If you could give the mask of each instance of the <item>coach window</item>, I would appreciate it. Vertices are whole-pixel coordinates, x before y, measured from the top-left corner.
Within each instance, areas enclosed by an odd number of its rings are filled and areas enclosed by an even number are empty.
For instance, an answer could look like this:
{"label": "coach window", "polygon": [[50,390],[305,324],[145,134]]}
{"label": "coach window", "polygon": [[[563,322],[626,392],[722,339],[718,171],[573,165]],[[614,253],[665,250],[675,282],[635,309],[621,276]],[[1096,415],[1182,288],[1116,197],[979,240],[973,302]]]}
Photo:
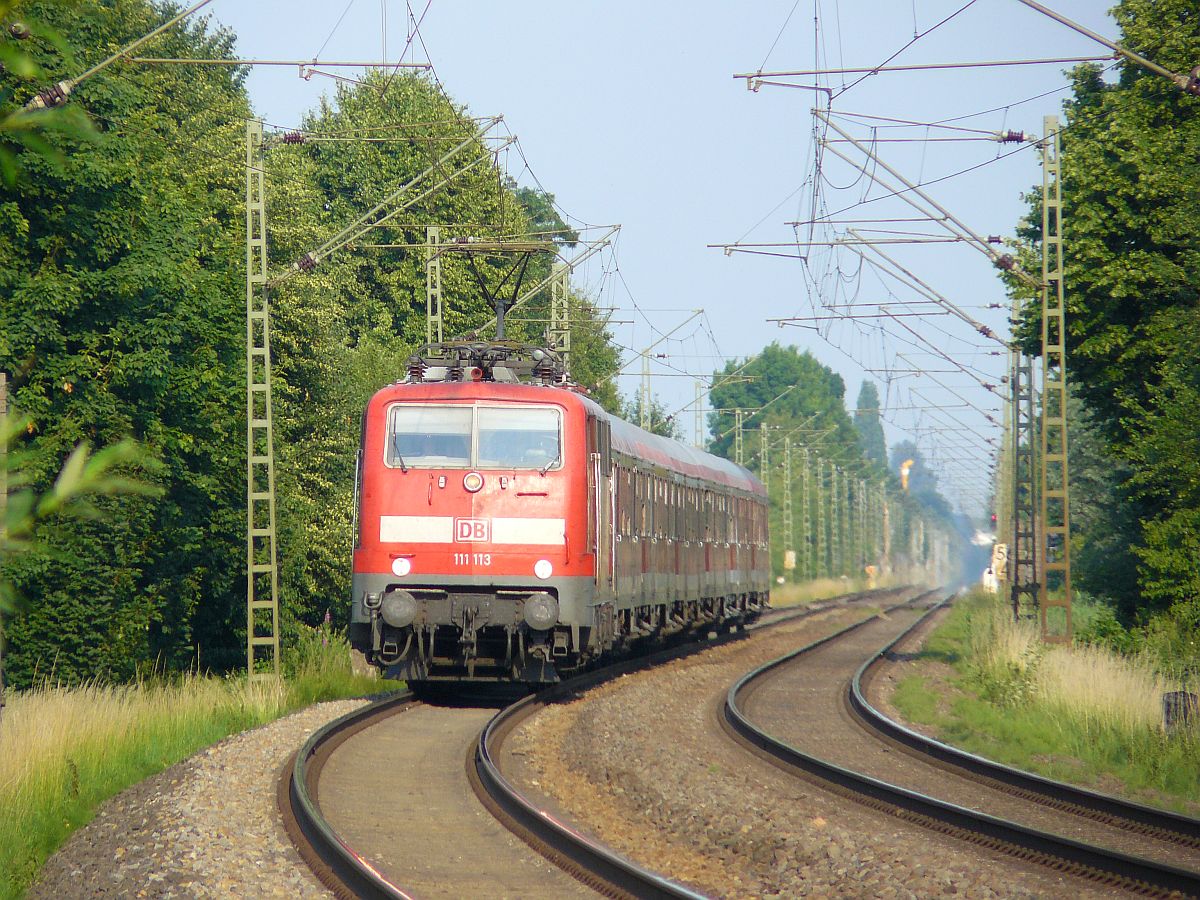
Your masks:
{"label": "coach window", "polygon": [[406,404],[393,406],[389,414],[386,464],[395,467],[424,467],[429,468],[466,467],[470,466],[470,455],[473,409],[468,406],[418,406]]}

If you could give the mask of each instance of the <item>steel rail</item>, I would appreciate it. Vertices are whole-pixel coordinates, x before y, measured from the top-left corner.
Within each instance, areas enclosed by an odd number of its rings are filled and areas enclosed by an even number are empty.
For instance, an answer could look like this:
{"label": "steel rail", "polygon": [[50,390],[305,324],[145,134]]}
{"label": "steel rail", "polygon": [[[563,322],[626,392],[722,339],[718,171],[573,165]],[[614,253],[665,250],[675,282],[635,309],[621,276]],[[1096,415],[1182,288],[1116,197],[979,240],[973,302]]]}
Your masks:
{"label": "steel rail", "polygon": [[[846,635],[865,624],[860,622],[754,669],[729,687],[721,720],[735,739],[753,748],[786,771],[801,772],[832,785],[837,792],[882,811],[950,835],[1076,874],[1124,886],[1140,892],[1200,896],[1200,874],[1096,846],[1025,826],[912,791],[820,759],[770,735],[749,720],[739,703],[765,676],[808,653]],[[949,597],[929,610],[900,636],[906,637],[949,601]]]}
{"label": "steel rail", "polygon": [[891,719],[870,703],[863,685],[911,630],[892,641],[864,663],[855,674],[849,686],[847,699],[851,710],[866,727],[920,758],[997,783],[1005,791],[1016,789],[1027,799],[1111,824],[1132,824],[1135,830],[1190,847],[1200,848],[1200,819],[1148,806],[1045,777],[973,754],[919,733]]}
{"label": "steel rail", "polygon": [[[796,609],[766,610],[755,625],[738,623],[714,640],[686,642],[651,654],[629,658],[559,684],[549,690],[529,696],[499,712],[485,728],[467,762],[467,774],[486,808],[538,852],[596,890],[614,897],[666,897],[693,900],[702,896],[653,872],[636,866],[536,806],[505,779],[495,761],[496,750],[519,723],[548,703],[618,676],[745,637],[747,626],[756,631],[805,618],[849,602],[873,599],[905,588],[881,588],[812,604]],[[284,768],[278,781],[277,802],[287,831],[300,854],[319,881],[339,898],[410,900],[411,895],[385,877],[338,834],[321,813],[317,789],[323,767],[331,755],[350,737],[419,702],[408,690],[343,715],[312,734]]]}
{"label": "steel rail", "polygon": [[[589,885],[615,897],[655,898],[698,898],[704,896],[630,861],[584,835],[521,793],[501,772],[497,761],[504,739],[548,703],[568,697],[622,675],[696,653],[744,637],[744,629],[739,633],[729,632],[713,640],[687,643],[651,654],[628,659],[563,682],[500,711],[482,731],[475,754],[472,779],[481,800],[507,827],[546,857]],[[814,615],[850,600],[868,599],[903,588],[868,591],[842,598],[834,602],[806,607],[791,613],[784,612],[754,627],[755,632]]]}
{"label": "steel rail", "polygon": [[317,786],[324,763],[338,746],[355,734],[403,710],[415,702],[413,695],[406,691],[340,717],[313,733],[285,768],[279,781],[277,799],[285,827],[305,862],[324,886],[340,898],[375,900],[411,900],[411,895],[389,881],[342,839],[324,817],[317,802]]}

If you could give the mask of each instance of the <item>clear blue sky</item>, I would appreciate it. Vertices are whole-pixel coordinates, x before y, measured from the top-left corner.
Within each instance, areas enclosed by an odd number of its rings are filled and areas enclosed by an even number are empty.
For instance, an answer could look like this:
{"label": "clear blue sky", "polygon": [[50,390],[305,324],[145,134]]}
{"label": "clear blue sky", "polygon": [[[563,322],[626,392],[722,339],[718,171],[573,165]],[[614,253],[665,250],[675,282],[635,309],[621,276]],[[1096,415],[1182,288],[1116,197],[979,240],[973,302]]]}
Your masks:
{"label": "clear blue sky", "polygon": [[[791,222],[810,216],[814,92],[767,87],[754,94],[730,76],[739,71],[813,68],[816,39],[823,67],[875,66],[967,1],[818,0],[819,37],[814,38],[814,0],[761,0],[755,3],[684,2],[476,2],[413,2],[422,40],[404,58],[431,61],[451,96],[478,115],[502,113],[521,143],[533,173],[569,215],[588,223],[622,223],[618,249],[580,272],[576,281],[619,310],[615,336],[623,346],[641,348],[703,306],[707,319],[680,330],[681,341],[663,344],[670,358],[656,364],[653,389],[673,411],[693,401],[693,378],[674,377],[680,370],[708,375],[724,356],[746,356],[774,339],[806,348],[843,375],[852,407],[863,377],[873,378],[888,401],[888,444],[914,435],[939,470],[947,493],[975,513],[988,490],[983,435],[999,435],[975,409],[918,410],[908,407],[970,404],[997,412],[1001,405],[972,379],[951,369],[894,321],[887,328],[916,347],[879,332],[880,321],[821,323],[821,331],[768,324],[768,318],[813,314],[813,302],[911,302],[912,293],[858,266],[849,251],[813,250],[808,268],[796,260],[720,252],[711,243],[795,241]],[[976,129],[1015,129],[1041,134],[1043,115],[1057,113],[1065,91],[1022,102],[1065,85],[1064,66],[1045,66],[875,75],[835,98],[833,110],[926,122],[996,110],[955,124]],[[206,11],[236,32],[242,57],[273,58],[379,59],[386,11],[388,59],[395,60],[406,41],[408,8],[397,0],[257,0],[215,0]],[[1041,180],[1036,153],[1030,148],[998,161],[995,142],[877,143],[880,156],[911,179],[931,180],[982,163],[976,171],[929,186],[936,199],[978,232],[1009,237],[1023,208],[1020,194]],[[1102,55],[1105,50],[1013,0],[978,0],[911,46],[893,64]],[[885,248],[928,285],[1005,333],[1007,313],[986,307],[1007,302],[989,261],[966,245],[922,245]],[[270,122],[293,126],[333,84],[327,79],[300,80],[293,69],[255,69],[248,82],[256,110]],[[979,355],[970,329],[942,317],[903,322],[999,383],[1004,357]],[[827,154],[821,180],[824,209],[833,212],[884,192]],[[1049,6],[1113,38],[1116,30],[1101,5],[1085,0],[1058,0]],[[917,215],[894,200],[856,207],[837,218]],[[919,128],[876,132],[876,137],[970,136],[966,133]],[[533,184],[521,161],[510,155],[510,174]],[[622,389],[636,391],[638,363],[632,359]],[[688,439],[694,418],[690,409],[681,414]],[[938,231],[911,223],[877,227]],[[823,82],[837,89],[851,80],[830,76]],[[929,371],[919,376],[900,372],[915,365]]]}

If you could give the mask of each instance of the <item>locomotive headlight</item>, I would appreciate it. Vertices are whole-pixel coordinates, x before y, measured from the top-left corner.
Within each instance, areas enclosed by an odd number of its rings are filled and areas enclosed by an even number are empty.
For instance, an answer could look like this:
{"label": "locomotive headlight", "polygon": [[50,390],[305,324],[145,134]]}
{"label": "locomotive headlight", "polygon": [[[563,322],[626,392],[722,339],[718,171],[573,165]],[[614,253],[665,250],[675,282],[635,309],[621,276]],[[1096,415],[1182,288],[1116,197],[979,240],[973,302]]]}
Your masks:
{"label": "locomotive headlight", "polygon": [[526,598],[524,606],[524,618],[529,627],[536,630],[547,630],[551,628],[557,623],[559,610],[557,600],[551,595],[544,592],[538,592]]}
{"label": "locomotive headlight", "polygon": [[412,569],[412,563],[408,558],[400,557],[393,560],[391,566],[393,573],[398,577],[403,577],[409,575]]}
{"label": "locomotive headlight", "polygon": [[468,472],[464,477],[463,482],[464,489],[471,493],[478,492],[482,487],[484,483],[483,476],[478,473],[478,472]]}
{"label": "locomotive headlight", "polygon": [[553,573],[553,565],[548,559],[539,559],[534,566],[534,574],[540,579],[548,579]]}
{"label": "locomotive headlight", "polygon": [[415,599],[412,594],[406,591],[393,590],[385,594],[382,601],[381,614],[386,623],[397,628],[401,628],[411,624],[415,618],[417,609]]}

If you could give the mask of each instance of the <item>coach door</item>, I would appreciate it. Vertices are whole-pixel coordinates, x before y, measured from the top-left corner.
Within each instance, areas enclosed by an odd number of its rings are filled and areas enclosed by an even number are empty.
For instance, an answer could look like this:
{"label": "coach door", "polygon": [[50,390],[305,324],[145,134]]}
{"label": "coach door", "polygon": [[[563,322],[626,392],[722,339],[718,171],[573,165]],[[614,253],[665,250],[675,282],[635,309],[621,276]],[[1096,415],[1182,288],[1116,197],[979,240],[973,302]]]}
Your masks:
{"label": "coach door", "polygon": [[614,490],[611,475],[610,428],[607,422],[592,416],[587,419],[589,526],[592,549],[595,555],[597,588],[607,594],[613,590],[614,538],[613,518]]}

